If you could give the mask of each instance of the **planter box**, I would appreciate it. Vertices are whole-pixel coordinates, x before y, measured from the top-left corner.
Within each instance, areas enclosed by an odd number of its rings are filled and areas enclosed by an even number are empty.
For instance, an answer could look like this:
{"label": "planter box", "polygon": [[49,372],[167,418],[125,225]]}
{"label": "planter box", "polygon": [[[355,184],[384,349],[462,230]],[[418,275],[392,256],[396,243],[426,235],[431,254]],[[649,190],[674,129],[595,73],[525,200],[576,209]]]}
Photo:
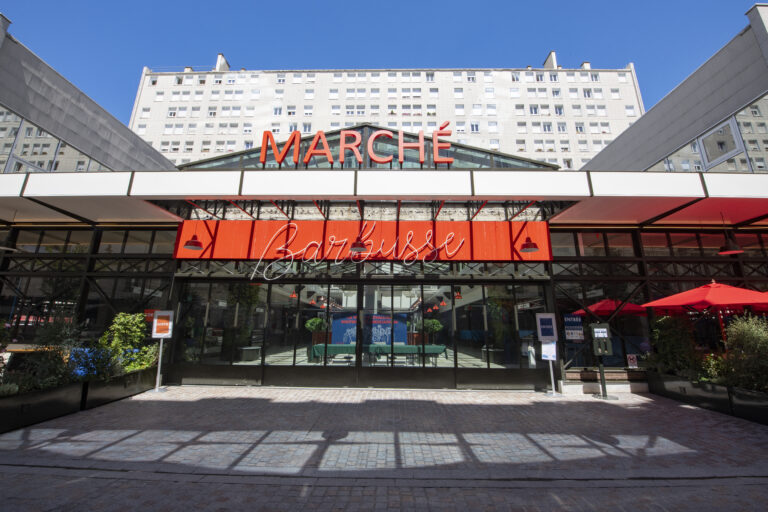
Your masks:
{"label": "planter box", "polygon": [[733,411],[733,414],[738,417],[766,425],[768,425],[768,394],[760,392],[746,390],[739,388],[730,388]]}
{"label": "planter box", "polygon": [[153,388],[155,384],[156,372],[156,368],[150,368],[137,371],[106,381],[91,381],[86,383],[87,387],[83,403],[82,410],[89,409],[138,394]]}
{"label": "planter box", "polygon": [[0,398],[0,433],[16,429],[79,411],[83,397],[84,383],[74,383],[57,388]]}
{"label": "planter box", "polygon": [[724,386],[709,383],[693,382],[677,376],[665,375],[649,371],[647,376],[649,392],[686,403],[726,414],[732,414],[728,388]]}

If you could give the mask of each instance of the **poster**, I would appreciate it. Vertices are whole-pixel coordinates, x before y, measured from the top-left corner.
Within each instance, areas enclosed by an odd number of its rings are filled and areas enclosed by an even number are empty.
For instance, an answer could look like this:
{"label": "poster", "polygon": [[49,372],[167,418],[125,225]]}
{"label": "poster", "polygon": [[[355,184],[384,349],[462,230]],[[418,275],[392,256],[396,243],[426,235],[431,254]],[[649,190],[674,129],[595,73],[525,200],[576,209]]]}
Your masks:
{"label": "poster", "polygon": [[628,368],[632,368],[634,369],[638,368],[638,364],[637,355],[635,354],[627,354],[626,356],[627,358]]}
{"label": "poster", "polygon": [[557,342],[557,331],[555,323],[555,317],[554,313],[536,313],[536,320],[538,339],[543,344],[546,342]]}
{"label": "poster", "polygon": [[172,337],[173,319],[173,311],[164,311],[156,310],[153,317],[152,332],[152,338],[157,338],[166,339]]}
{"label": "poster", "polygon": [[557,359],[556,346],[556,342],[542,342],[541,347],[542,352],[541,355],[542,360],[547,360],[556,361]]}
{"label": "poster", "polygon": [[585,338],[583,328],[582,317],[578,315],[571,315],[568,314],[564,315],[564,321],[565,339],[577,343],[583,342]]}

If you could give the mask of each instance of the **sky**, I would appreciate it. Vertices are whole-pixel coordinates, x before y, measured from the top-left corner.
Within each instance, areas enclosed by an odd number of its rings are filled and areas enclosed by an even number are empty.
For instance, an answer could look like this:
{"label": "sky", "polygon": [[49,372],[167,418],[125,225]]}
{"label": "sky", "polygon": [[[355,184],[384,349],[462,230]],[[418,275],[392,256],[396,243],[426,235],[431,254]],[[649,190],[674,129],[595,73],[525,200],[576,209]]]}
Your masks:
{"label": "sky", "polygon": [[178,0],[87,1],[15,0],[0,6],[0,11],[12,21],[11,34],[121,121],[128,124],[143,65],[157,71],[180,71],[185,65],[202,70],[212,70],[218,53],[223,53],[233,69],[422,68],[502,68],[540,66],[550,50],[555,50],[562,67],[577,67],[586,60],[595,68],[619,68],[634,62],[646,111],[749,24],[745,13],[756,0],[510,0],[502,1],[358,0],[354,2],[309,0],[275,1],[216,1]]}

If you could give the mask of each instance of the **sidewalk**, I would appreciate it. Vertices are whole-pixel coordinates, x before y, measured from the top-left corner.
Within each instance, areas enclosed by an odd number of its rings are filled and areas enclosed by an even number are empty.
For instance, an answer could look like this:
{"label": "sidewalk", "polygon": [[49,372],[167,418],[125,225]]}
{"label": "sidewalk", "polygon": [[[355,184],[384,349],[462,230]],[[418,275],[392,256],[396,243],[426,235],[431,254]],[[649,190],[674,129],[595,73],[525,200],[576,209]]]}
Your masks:
{"label": "sidewalk", "polygon": [[582,396],[549,398],[542,394],[501,391],[454,391],[202,387],[171,387],[167,393],[148,393],[0,436],[0,509],[17,510],[133,510],[137,508],[171,510],[552,510],[763,510],[768,499],[768,427],[652,396],[622,395],[618,401],[605,402]]}

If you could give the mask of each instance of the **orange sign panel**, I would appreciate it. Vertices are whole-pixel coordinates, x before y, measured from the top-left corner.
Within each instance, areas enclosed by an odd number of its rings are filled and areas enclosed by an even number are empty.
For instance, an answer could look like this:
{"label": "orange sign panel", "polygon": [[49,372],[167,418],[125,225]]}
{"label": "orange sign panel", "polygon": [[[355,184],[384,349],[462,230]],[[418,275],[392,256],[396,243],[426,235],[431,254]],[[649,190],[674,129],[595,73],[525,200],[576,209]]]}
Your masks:
{"label": "orange sign panel", "polygon": [[[221,221],[184,221],[179,226],[174,254],[176,259],[191,259],[315,261],[329,260],[378,261],[499,261],[548,261],[552,260],[548,226],[547,222],[463,221]],[[362,252],[350,251],[351,246],[359,239],[366,248]],[[194,235],[202,244],[202,248],[187,243]]]}

